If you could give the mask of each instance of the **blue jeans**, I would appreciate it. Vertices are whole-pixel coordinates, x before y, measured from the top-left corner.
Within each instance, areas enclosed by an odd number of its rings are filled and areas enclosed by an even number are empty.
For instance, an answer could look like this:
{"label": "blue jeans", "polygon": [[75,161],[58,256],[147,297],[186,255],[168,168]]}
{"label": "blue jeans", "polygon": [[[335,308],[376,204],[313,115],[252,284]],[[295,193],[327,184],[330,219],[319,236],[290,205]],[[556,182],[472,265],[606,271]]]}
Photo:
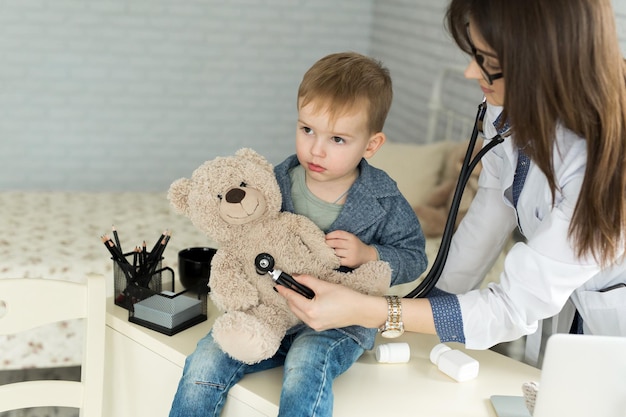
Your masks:
{"label": "blue jeans", "polygon": [[231,358],[220,349],[213,339],[211,332],[199,341],[195,351],[187,358],[181,379],[170,412],[170,417],[218,417],[224,405],[229,389],[246,374],[273,368],[284,365],[283,383],[279,407],[279,416],[301,417],[315,417],[332,416],[333,402],[332,383],[336,377],[346,371],[365,351],[354,339],[337,330],[317,332],[305,326],[301,331],[288,335],[284,338],[278,351],[273,357],[253,365],[248,365]]}

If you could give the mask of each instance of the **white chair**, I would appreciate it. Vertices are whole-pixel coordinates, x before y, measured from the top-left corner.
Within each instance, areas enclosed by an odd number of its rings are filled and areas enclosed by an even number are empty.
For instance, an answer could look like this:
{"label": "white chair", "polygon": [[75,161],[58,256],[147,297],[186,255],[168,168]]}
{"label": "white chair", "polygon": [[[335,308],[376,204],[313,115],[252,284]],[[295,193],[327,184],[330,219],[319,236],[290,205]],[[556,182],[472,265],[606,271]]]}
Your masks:
{"label": "white chair", "polygon": [[87,277],[86,283],[79,283],[49,279],[0,279],[0,334],[13,334],[49,323],[78,318],[83,319],[85,331],[81,369],[81,381],[42,380],[12,383],[0,386],[0,412],[25,408],[53,406],[79,408],[81,417],[98,417],[102,416],[104,364],[105,324],[105,302],[106,296],[104,278],[99,275]]}

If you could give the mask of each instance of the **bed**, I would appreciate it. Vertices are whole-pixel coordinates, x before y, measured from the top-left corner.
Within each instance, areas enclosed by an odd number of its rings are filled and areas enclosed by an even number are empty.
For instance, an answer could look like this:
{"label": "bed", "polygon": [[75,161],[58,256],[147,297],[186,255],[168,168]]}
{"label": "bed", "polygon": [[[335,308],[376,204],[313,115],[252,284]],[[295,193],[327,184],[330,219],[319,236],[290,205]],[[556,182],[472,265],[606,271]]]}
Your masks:
{"label": "bed", "polygon": [[[146,240],[151,245],[166,228],[173,233],[164,255],[164,263],[177,271],[177,254],[180,249],[195,246],[210,246],[210,240],[195,228],[187,218],[174,212],[169,206],[165,193],[82,193],[60,192],[2,192],[0,196],[1,217],[0,226],[0,279],[17,277],[62,279],[80,281],[90,274],[103,274],[107,279],[107,295],[113,296],[112,261],[100,238],[105,233],[111,234],[113,224],[118,229],[121,243],[130,249]],[[80,339],[82,335],[76,322],[60,322],[56,325],[39,328],[13,336],[0,338],[0,370],[47,367],[74,366],[80,364]],[[64,300],[50,300],[50,305],[41,308],[50,308]]]}

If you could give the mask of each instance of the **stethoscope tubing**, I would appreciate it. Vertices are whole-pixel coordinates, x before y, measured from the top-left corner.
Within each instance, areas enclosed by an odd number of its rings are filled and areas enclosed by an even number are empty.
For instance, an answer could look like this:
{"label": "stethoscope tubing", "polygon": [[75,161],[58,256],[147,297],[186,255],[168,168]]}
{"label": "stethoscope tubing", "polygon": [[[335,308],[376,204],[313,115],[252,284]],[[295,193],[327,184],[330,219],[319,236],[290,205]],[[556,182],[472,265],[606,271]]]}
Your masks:
{"label": "stethoscope tubing", "polygon": [[423,298],[427,296],[437,283],[440,277],[448,257],[452,237],[454,233],[454,227],[464,190],[471,175],[476,166],[484,155],[504,140],[501,135],[497,135],[493,138],[472,158],[475,146],[480,129],[479,127],[482,122],[487,108],[485,99],[479,104],[472,132],[456,186],[451,205],[442,236],[441,242],[435,259],[431,268],[427,274],[417,287],[403,297],[406,298]]}

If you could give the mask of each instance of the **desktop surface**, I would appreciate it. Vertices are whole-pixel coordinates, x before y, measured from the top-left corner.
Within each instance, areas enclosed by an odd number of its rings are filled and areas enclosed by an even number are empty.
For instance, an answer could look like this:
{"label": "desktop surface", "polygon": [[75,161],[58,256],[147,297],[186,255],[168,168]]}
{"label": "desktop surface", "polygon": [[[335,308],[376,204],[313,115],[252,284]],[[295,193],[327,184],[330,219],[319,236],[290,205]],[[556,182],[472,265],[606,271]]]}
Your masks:
{"label": "desktop surface", "polygon": [[[525,382],[538,380],[540,370],[489,350],[481,351],[466,350],[459,344],[448,344],[453,348],[462,350],[480,362],[480,370],[477,378],[466,382],[457,382],[438,370],[429,360],[430,350],[440,341],[435,336],[406,333],[392,342],[408,342],[411,349],[411,357],[409,363],[393,364],[383,364],[376,361],[374,351],[368,351],[344,374],[338,377],[333,388],[335,398],[334,417],[391,415],[398,416],[497,416],[490,401],[491,395],[521,395],[521,385]],[[119,398],[123,393],[115,393],[116,379],[122,378],[130,372],[145,373],[146,380],[164,378],[159,373],[159,369],[171,369],[166,385],[162,389],[163,405],[153,414],[166,416],[187,355],[193,351],[198,340],[208,332],[218,312],[209,300],[208,320],[170,337],[127,321],[128,312],[109,299],[107,309],[107,325],[110,331],[138,352],[149,351],[142,360],[151,355],[154,363],[143,364],[141,369],[133,369],[135,363],[139,366],[140,360],[132,360],[120,352],[109,352],[109,388]],[[237,415],[228,410],[242,406],[248,407],[259,416],[272,416],[277,414],[283,368],[247,375],[231,390],[224,415]],[[154,401],[154,391],[151,398],[142,399],[142,393],[136,391],[131,401]],[[380,338],[377,343],[390,343],[389,339]]]}

